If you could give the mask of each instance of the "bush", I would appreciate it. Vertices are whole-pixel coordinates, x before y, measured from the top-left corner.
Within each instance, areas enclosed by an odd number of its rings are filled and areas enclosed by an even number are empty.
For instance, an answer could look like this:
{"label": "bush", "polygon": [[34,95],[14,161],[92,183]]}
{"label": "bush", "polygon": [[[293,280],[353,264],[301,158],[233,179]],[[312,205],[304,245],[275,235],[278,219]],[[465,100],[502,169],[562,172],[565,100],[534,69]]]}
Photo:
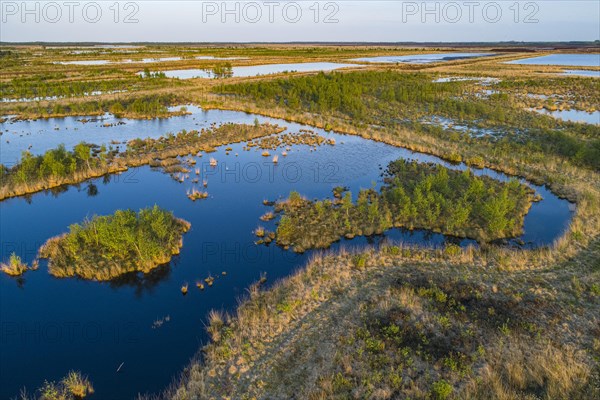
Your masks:
{"label": "bush", "polygon": [[451,394],[454,388],[449,383],[444,380],[439,380],[441,381],[434,382],[432,386],[432,395],[434,399],[438,400],[442,400],[447,399]]}
{"label": "bush", "polygon": [[169,262],[173,254],[177,254],[182,244],[182,235],[190,229],[189,223],[174,217],[172,213],[155,207],[143,209],[137,213],[131,210],[118,210],[111,216],[95,216],[81,224],[72,224],[67,234],[49,240],[40,250],[40,256],[50,260],[48,268],[51,274],[58,277],[78,276],[86,279],[109,280],[127,272],[139,271],[148,272],[159,265]]}

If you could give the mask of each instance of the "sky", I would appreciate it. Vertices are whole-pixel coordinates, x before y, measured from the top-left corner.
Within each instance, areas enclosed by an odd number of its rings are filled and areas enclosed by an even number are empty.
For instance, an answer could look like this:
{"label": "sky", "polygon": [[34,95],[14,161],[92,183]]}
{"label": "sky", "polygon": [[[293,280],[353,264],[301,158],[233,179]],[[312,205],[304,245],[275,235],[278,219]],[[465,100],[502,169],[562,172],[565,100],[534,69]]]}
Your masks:
{"label": "sky", "polygon": [[198,0],[178,1],[157,0],[135,1],[14,1],[0,0],[0,40],[7,42],[43,41],[48,42],[287,42],[295,41],[360,42],[450,42],[529,41],[585,41],[600,40],[600,0],[488,1],[356,1],[352,0],[332,1],[301,0],[293,1],[202,1]]}

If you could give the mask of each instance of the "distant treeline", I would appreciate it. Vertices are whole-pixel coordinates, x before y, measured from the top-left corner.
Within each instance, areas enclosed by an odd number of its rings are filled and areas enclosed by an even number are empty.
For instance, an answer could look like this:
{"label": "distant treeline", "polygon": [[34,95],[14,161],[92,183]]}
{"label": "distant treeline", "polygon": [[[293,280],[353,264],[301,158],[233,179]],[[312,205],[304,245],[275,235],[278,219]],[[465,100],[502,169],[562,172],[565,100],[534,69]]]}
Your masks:
{"label": "distant treeline", "polygon": [[19,114],[22,118],[29,118],[58,117],[68,115],[97,115],[109,112],[118,117],[143,118],[165,117],[174,114],[169,112],[168,108],[177,104],[181,104],[183,100],[181,97],[173,94],[162,94],[158,95],[135,97],[126,97],[122,99],[88,101],[82,102],[74,102],[67,104],[56,103],[46,106],[34,104],[26,105],[19,105],[15,107],[15,112]]}
{"label": "distant treeline", "polygon": [[100,92],[107,93],[122,91],[130,92],[141,89],[148,89],[170,85],[174,85],[178,83],[168,79],[162,74],[151,74],[147,76],[139,76],[115,79],[98,77],[91,79],[85,76],[78,80],[74,80],[61,73],[54,73],[15,78],[0,83],[0,97],[14,99],[28,99],[62,97],[78,97]]}

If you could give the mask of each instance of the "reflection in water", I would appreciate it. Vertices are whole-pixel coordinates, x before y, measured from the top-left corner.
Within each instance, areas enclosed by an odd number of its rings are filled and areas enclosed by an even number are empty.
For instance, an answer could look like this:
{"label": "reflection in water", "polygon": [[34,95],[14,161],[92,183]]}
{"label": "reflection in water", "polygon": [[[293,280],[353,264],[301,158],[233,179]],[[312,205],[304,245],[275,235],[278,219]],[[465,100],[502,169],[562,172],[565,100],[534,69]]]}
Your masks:
{"label": "reflection in water", "polygon": [[86,189],[87,193],[88,196],[91,197],[98,195],[98,189],[97,185],[93,184],[94,183],[89,183]]}
{"label": "reflection in water", "polygon": [[176,265],[177,263],[177,257],[174,257],[170,263],[164,264],[154,269],[146,274],[138,272],[133,272],[122,275],[119,277],[110,281],[109,284],[113,289],[119,289],[123,287],[133,287],[136,298],[140,298],[145,294],[151,294],[159,283],[168,279],[171,273],[171,264]]}

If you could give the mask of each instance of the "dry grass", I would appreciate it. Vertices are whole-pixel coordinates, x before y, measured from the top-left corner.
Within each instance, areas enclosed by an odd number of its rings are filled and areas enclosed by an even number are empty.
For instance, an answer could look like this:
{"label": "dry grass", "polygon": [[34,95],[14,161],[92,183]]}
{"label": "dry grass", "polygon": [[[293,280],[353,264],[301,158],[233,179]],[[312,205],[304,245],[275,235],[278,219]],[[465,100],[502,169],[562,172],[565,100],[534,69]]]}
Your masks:
{"label": "dry grass", "polygon": [[[494,265],[497,254],[485,254],[472,248],[454,252],[425,250],[403,246],[388,246],[377,252],[332,254],[314,257],[304,269],[264,293],[253,287],[246,302],[242,303],[234,317],[215,312],[210,315],[208,329],[213,342],[204,348],[205,362],[190,365],[180,385],[165,397],[179,399],[195,395],[205,398],[227,396],[238,398],[245,394],[259,398],[324,398],[345,397],[351,393],[362,398],[428,397],[447,382],[452,386],[452,398],[584,398],[594,390],[593,359],[583,350],[592,340],[600,304],[590,296],[590,284],[583,283],[583,294],[575,301],[567,278],[574,268],[582,272],[592,266],[600,253],[600,244],[596,241],[578,260],[585,259],[587,264],[577,265],[572,261],[557,269],[505,273],[502,267]],[[572,302],[581,312],[567,317]],[[400,329],[397,338],[389,327],[396,324]],[[598,270],[590,276],[598,282]]]}

